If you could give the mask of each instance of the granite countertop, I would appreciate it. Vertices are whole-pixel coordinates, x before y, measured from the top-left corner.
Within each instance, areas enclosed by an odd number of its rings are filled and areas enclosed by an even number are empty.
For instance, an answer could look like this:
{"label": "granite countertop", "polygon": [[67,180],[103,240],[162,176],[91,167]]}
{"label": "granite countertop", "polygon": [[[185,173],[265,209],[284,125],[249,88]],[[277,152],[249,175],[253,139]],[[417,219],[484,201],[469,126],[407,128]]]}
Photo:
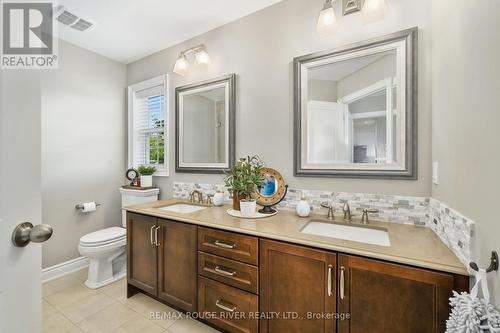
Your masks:
{"label": "granite countertop", "polygon": [[[211,207],[192,213],[175,213],[164,211],[157,208],[179,203],[189,203],[184,200],[170,199],[125,207],[126,211],[168,219],[256,236],[330,250],[373,258],[425,268],[463,275],[469,275],[468,271],[455,255],[439,238],[430,228],[417,226],[370,220],[370,225],[386,229],[389,235],[391,245],[386,247],[358,242],[301,233],[300,230],[312,219],[324,219],[326,212],[322,215],[313,214],[306,218],[300,218],[294,212],[287,210],[282,210],[276,215],[261,219],[243,219],[230,216],[225,212],[232,207],[227,206],[217,207]],[[355,216],[353,225],[358,224]]]}

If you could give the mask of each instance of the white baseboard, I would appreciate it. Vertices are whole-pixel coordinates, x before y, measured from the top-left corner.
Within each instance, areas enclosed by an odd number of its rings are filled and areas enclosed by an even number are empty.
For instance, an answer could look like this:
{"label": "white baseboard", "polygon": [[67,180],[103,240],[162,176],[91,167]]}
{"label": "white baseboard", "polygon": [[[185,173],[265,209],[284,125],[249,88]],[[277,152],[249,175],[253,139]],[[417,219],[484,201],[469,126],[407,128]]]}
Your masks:
{"label": "white baseboard", "polygon": [[74,272],[80,270],[89,266],[89,258],[84,257],[80,257],[53,266],[42,269],[42,283],[44,283],[63,276]]}

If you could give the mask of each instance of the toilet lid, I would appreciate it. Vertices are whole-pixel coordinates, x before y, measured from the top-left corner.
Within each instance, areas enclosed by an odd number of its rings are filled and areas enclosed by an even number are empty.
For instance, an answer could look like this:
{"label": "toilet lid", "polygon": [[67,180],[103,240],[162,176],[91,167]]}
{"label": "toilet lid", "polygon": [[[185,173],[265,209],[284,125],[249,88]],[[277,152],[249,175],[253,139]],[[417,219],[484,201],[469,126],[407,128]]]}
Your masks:
{"label": "toilet lid", "polygon": [[86,246],[92,245],[93,246],[102,245],[122,240],[126,237],[126,229],[119,227],[111,227],[105,229],[99,230],[88,234],[81,237],[80,244]]}

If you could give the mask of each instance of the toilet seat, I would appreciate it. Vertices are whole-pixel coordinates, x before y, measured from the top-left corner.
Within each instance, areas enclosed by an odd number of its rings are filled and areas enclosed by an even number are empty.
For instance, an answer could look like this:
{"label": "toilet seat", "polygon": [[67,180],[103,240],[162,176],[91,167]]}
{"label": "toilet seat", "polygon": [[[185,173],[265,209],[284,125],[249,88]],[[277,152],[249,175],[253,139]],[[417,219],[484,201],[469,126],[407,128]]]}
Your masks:
{"label": "toilet seat", "polygon": [[112,227],[96,231],[83,236],[80,239],[80,247],[98,247],[110,244],[121,243],[126,240],[126,229],[119,227]]}

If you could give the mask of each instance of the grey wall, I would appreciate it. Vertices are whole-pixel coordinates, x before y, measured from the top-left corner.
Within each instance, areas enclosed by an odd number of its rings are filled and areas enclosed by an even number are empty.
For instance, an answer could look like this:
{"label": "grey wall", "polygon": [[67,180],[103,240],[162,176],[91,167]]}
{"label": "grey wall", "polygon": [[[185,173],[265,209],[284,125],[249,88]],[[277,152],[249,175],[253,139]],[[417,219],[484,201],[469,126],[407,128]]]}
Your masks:
{"label": "grey wall", "polygon": [[[431,148],[430,133],[431,118],[430,103],[430,47],[431,1],[400,0],[390,2],[390,10],[384,20],[368,25],[363,25],[359,14],[338,18],[338,29],[334,36],[326,37],[316,33],[316,23],[319,10],[323,5],[323,0],[286,0],[280,3],[140,60],[127,66],[128,83],[132,84],[165,73],[172,74],[172,69],[180,51],[201,43],[205,44],[213,62],[208,71],[196,70],[184,77],[173,74],[170,78],[169,122],[172,127],[174,120],[174,90],[176,86],[192,83],[234,72],[237,76],[236,113],[237,132],[236,145],[236,156],[258,153],[270,166],[280,170],[288,183],[294,188],[329,189],[333,191],[364,192],[425,196],[430,195],[430,152]],[[419,181],[390,181],[384,180],[293,178],[293,80],[292,61],[294,57],[351,43],[419,25]],[[221,182],[221,175],[176,174],[173,169],[175,156],[172,152],[170,156],[170,177],[156,177],[155,182],[162,189],[162,198],[171,195],[172,181]],[[174,151],[174,133],[170,130],[169,148]],[[338,14],[340,3],[336,2]]]}
{"label": "grey wall", "polygon": [[[42,221],[54,227],[54,236],[43,244],[43,268],[51,266],[80,256],[77,250],[79,239],[84,234],[107,227],[121,224],[121,199],[118,189],[122,184],[126,158],[125,147],[126,109],[125,104],[126,66],[60,40],[59,47],[59,69],[44,72],[42,78]],[[96,201],[103,205],[95,212],[83,214],[76,211],[74,205],[86,201]]]}
{"label": "grey wall", "polygon": [[[499,127],[500,121],[500,62],[500,21],[497,16],[500,11],[500,2],[488,0],[469,1],[465,0],[433,0],[433,74],[432,78],[433,86],[432,100],[433,116],[433,159],[439,162],[439,185],[432,187],[432,196],[450,206],[476,222],[476,252],[480,266],[489,266],[490,251],[495,249],[500,253],[500,221],[497,210],[500,199],[499,155],[500,135]],[[500,273],[490,274],[490,292],[494,296],[496,305],[500,307]]]}

